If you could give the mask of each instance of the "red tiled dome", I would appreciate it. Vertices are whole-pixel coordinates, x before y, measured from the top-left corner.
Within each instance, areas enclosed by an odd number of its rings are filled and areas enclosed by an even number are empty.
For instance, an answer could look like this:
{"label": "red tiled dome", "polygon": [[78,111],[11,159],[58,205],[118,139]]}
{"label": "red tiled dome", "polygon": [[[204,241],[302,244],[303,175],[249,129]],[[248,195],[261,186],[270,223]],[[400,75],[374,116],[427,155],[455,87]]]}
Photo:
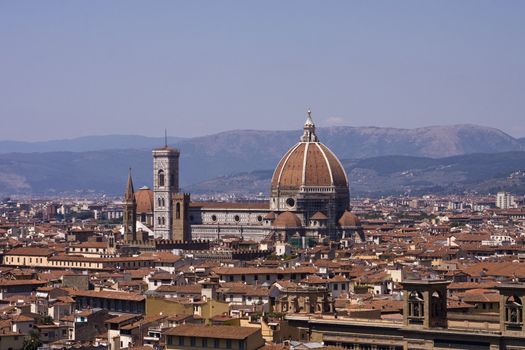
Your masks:
{"label": "red tiled dome", "polygon": [[338,221],[338,224],[342,227],[356,227],[361,225],[361,223],[357,216],[349,211],[345,211],[341,217]]}
{"label": "red tiled dome", "polygon": [[298,228],[302,226],[301,220],[300,220],[298,216],[292,213],[292,212],[287,211],[282,213],[281,213],[274,222],[273,225],[274,227],[283,228]]}
{"label": "red tiled dome", "polygon": [[134,193],[137,206],[136,209],[137,214],[146,213],[153,213],[154,204],[153,195],[153,191],[147,187],[143,187]]}
{"label": "red tiled dome", "polygon": [[276,216],[274,212],[269,212],[269,213],[265,215],[264,219],[269,220],[273,220],[277,217]]}
{"label": "red tiled dome", "polygon": [[318,211],[319,212],[317,212],[309,219],[312,220],[327,220],[327,216],[323,213]]}
{"label": "red tiled dome", "polygon": [[321,187],[328,187],[332,186],[341,187],[348,187],[348,184],[345,172],[341,164],[336,157],[326,146],[319,142],[300,142],[290,149],[281,160],[276,168],[272,178],[272,189],[298,189],[302,186]]}

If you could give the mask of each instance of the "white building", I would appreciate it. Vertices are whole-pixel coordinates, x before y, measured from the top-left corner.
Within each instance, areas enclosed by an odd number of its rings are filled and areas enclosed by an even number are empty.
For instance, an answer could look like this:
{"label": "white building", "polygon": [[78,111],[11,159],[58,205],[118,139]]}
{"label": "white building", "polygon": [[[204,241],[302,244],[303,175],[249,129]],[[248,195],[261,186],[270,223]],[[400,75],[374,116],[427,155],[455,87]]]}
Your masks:
{"label": "white building", "polygon": [[498,192],[496,198],[496,207],[503,209],[513,208],[515,207],[514,198],[510,193],[506,192]]}

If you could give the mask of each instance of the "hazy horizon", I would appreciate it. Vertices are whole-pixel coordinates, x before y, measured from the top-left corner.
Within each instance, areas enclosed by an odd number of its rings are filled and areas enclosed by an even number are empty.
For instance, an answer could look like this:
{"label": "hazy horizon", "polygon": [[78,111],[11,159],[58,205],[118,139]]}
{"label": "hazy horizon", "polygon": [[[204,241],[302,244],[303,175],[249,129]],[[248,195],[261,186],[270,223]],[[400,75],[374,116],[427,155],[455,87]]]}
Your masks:
{"label": "hazy horizon", "polygon": [[[67,140],[73,140],[81,138],[98,137],[109,137],[113,136],[122,137],[142,137],[163,139],[165,134],[159,135],[135,134],[101,133],[99,134],[93,134],[80,136],[64,137],[54,138],[50,139],[30,140],[0,139],[1,142],[27,142],[31,143],[48,142]],[[497,128],[484,125],[467,123],[465,124],[435,125],[431,125],[411,128],[389,127],[385,127],[370,125],[355,126],[351,125],[323,126],[316,126],[319,128],[335,128],[339,127],[364,128],[396,129],[405,130],[427,128],[456,126],[463,125],[473,125],[477,126],[497,129],[517,139],[525,138],[525,136],[515,136],[505,132],[505,131]],[[224,132],[239,131],[266,131],[271,132],[280,131],[285,132],[294,131],[301,132],[302,126],[294,129],[283,129],[279,130],[273,129],[249,129],[251,128],[225,130],[199,135],[187,136],[173,135],[168,133],[169,138],[187,139],[210,136]]]}
{"label": "hazy horizon", "polygon": [[435,125],[474,124],[496,128],[514,137],[525,137],[525,50],[524,35],[525,2],[457,1],[423,2],[419,1],[375,2],[331,1],[269,1],[262,3],[235,1],[154,1],[77,1],[0,1],[0,123],[0,140],[27,141],[59,140],[94,135],[140,135],[162,138],[166,127],[171,137],[192,137],[239,129],[268,130],[296,130],[302,127],[308,106],[318,126],[360,126],[414,128]]}

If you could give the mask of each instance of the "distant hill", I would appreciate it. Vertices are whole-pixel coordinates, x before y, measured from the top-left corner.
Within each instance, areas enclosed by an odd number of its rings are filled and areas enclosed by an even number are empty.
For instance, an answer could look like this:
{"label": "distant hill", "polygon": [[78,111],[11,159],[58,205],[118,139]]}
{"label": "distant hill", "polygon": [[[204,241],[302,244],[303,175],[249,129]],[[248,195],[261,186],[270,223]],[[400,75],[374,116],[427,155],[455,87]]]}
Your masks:
{"label": "distant hill", "polygon": [[470,154],[437,159],[399,156],[378,157],[354,161],[348,160],[343,162],[351,180],[351,192],[362,195],[375,195],[402,194],[406,193],[417,194],[433,193],[440,194],[450,194],[467,192],[490,193],[505,190],[518,194],[525,194],[525,152],[506,152],[494,154]]}
{"label": "distant hill", "polygon": [[[8,153],[19,152],[23,153],[46,152],[59,152],[63,151],[78,152],[93,151],[115,149],[149,149],[164,145],[165,141],[163,137],[150,137],[135,135],[106,135],[102,136],[88,136],[69,139],[33,142],[13,141],[0,141],[0,153]],[[175,143],[184,139],[177,137],[168,137],[168,143]]]}
{"label": "distant hill", "polygon": [[[473,153],[492,153],[525,150],[524,140],[515,138],[497,129],[475,125],[454,125],[450,126],[435,126],[411,129],[368,127],[354,127],[342,126],[317,129],[322,142],[326,144],[341,158],[362,158],[386,155],[404,155],[428,157],[442,157]],[[256,159],[273,163],[293,144],[298,140],[302,130],[279,131],[233,130],[201,137],[187,138],[169,138],[169,144],[179,148],[186,154],[193,156],[226,157],[249,162]],[[66,151],[77,152],[117,149],[151,149],[165,144],[163,138],[128,135],[108,135],[83,137],[74,139],[37,142],[0,141],[0,153],[21,152],[25,153]]]}
{"label": "distant hill", "polygon": [[124,190],[129,166],[132,165],[136,186],[149,185],[152,177],[151,162],[151,152],[144,150],[113,150],[108,151],[78,152],[16,153],[0,154],[0,193],[7,194],[48,194],[98,192],[105,192],[111,194],[121,194]]}
{"label": "distant hill", "polygon": [[[342,160],[349,177],[351,195],[376,196],[397,194],[427,194],[432,193],[439,194],[471,192],[488,193],[494,193],[501,190],[506,190],[521,194],[525,193],[525,152],[507,152],[495,154],[474,154],[441,158],[440,159],[408,156],[388,156],[376,157],[359,160]],[[268,193],[273,170],[245,172],[229,176],[220,177],[195,184],[187,188],[193,193],[226,193],[249,194]]]}
{"label": "distant hill", "polygon": [[[101,191],[111,194],[120,194],[124,185],[128,167],[132,167],[136,186],[151,185],[152,177],[151,149],[163,144],[164,139],[122,135],[118,136],[96,136],[66,140],[32,143],[0,141],[0,193],[8,194],[21,193],[58,193],[66,191]],[[341,127],[319,128],[318,133],[321,141],[329,146],[340,159],[360,159],[396,155],[427,158],[437,158],[476,153],[494,153],[514,151],[525,151],[525,146],[518,140],[496,129],[473,125],[455,125],[408,129],[361,127]],[[248,173],[258,169],[273,169],[283,155],[300,137],[302,131],[268,131],[239,130],[224,132],[212,135],[185,139],[171,138],[169,144],[181,149],[181,186],[188,189],[197,188],[189,185],[197,184],[203,187],[207,180],[216,181],[217,177],[229,178],[231,174]],[[264,183],[259,178],[258,183]]]}

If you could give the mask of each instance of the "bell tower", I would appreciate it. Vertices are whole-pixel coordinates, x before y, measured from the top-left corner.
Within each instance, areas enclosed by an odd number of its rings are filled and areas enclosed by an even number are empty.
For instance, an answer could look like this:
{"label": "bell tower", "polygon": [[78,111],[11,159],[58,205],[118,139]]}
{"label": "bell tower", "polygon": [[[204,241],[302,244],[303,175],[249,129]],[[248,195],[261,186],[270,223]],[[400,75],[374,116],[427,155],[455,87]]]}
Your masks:
{"label": "bell tower", "polygon": [[173,195],[179,191],[179,151],[174,148],[168,147],[166,138],[165,147],[152,150],[153,158],[153,178],[154,206],[154,231],[155,237],[159,237],[165,239],[172,239],[173,231]]}
{"label": "bell tower", "polygon": [[502,334],[506,335],[519,337],[525,335],[525,328],[523,318],[523,303],[525,300],[525,287],[520,283],[510,283],[508,284],[502,284],[497,287],[500,293],[500,329]]}
{"label": "bell tower", "polygon": [[442,328],[447,328],[447,287],[451,281],[443,280],[406,280],[401,282],[403,288],[404,304],[403,316],[405,326],[426,329],[437,327]]}
{"label": "bell tower", "polygon": [[123,233],[125,241],[136,240],[136,211],[137,205],[134,193],[133,183],[131,175],[131,168],[129,171],[126,189],[124,197],[123,205],[124,209],[123,216]]}

